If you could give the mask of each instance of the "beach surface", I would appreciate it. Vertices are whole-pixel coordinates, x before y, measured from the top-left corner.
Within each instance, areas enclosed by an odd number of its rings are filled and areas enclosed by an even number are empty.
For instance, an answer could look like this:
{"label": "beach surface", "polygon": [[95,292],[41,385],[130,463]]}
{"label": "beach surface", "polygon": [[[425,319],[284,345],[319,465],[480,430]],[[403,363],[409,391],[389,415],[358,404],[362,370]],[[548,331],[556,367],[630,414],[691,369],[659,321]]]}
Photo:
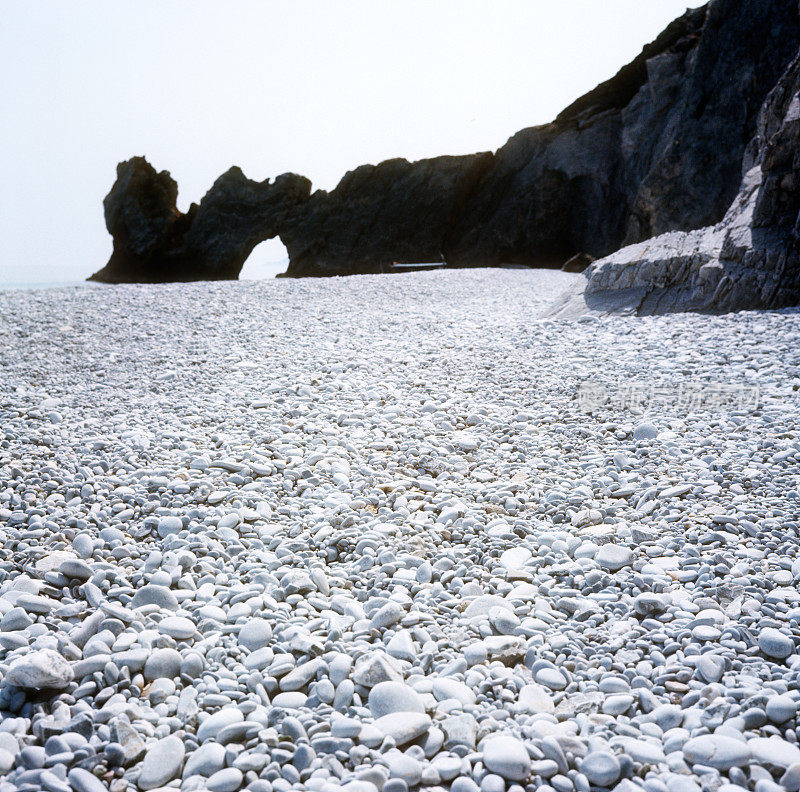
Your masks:
{"label": "beach surface", "polygon": [[589,791],[598,787],[667,792],[752,788],[755,781],[800,787],[797,709],[800,698],[800,474],[800,311],[553,320],[548,311],[582,276],[553,271],[484,269],[318,279],[67,288],[0,294],[0,789],[210,790],[399,792],[422,786],[456,792]]}

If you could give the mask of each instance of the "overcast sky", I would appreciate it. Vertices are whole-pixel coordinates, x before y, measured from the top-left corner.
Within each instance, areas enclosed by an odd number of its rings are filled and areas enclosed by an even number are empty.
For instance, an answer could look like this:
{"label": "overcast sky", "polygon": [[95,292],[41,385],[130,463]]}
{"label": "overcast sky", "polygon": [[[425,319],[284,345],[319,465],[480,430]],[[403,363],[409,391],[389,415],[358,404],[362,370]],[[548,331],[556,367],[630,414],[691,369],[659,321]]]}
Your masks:
{"label": "overcast sky", "polygon": [[[291,170],[308,176],[316,188],[331,189],[349,168],[395,156],[413,158],[496,149],[518,129],[551,120],[568,103],[613,74],[688,6],[703,4],[684,0],[425,0],[258,1],[220,0],[4,0],[0,38],[2,178],[0,182],[0,283],[79,280],[103,266],[112,249],[102,216],[102,199],[113,183],[117,161],[144,154],[157,169],[168,169],[179,184],[179,208],[199,200],[217,176],[234,163],[258,181]],[[272,273],[265,262],[283,257],[281,245],[266,243],[256,250],[242,273],[254,278]]]}

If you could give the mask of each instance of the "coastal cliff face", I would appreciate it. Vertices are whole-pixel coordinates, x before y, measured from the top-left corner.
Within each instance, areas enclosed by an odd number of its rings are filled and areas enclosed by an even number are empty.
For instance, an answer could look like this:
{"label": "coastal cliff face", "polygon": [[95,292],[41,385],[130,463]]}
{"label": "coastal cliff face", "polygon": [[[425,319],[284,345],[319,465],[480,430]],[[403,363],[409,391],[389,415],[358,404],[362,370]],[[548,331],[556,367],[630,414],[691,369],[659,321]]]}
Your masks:
{"label": "coastal cliff face", "polygon": [[534,265],[558,265],[580,250],[599,258],[625,245],[671,230],[689,230],[719,221],[738,190],[745,147],[753,135],[760,106],[800,45],[797,2],[790,0],[718,0],[676,19],[640,56],[611,79],[564,110],[552,124],[519,132],[496,155],[494,169],[472,198],[454,237],[460,241],[447,260],[464,264],[512,262]]}
{"label": "coastal cliff face", "polygon": [[284,223],[280,235],[290,257],[289,275],[324,275],[381,272],[394,261],[439,262],[448,253],[451,233],[470,196],[492,167],[493,157],[490,152],[465,156],[444,156],[411,163],[403,159],[388,160],[376,166],[364,165],[346,174],[333,192],[317,191]]}
{"label": "coastal cliff face", "polygon": [[585,287],[556,312],[565,315],[589,311],[627,310],[641,314],[659,314],[687,310],[717,312],[792,306],[800,302],[800,55],[790,65],[765,102],[758,119],[757,132],[744,156],[745,171],[738,194],[720,223],[688,233],[672,232],[626,248],[596,262],[588,269]]}
{"label": "coastal cliff face", "polygon": [[[236,277],[253,246],[264,239],[279,235],[291,258],[287,276],[334,275],[382,271],[391,261],[444,261],[454,267],[518,264],[558,267],[579,252],[598,259],[624,246],[673,231],[665,245],[693,245],[706,232],[686,233],[724,221],[732,228],[729,208],[740,186],[743,165],[766,175],[753,208],[761,228],[772,227],[775,213],[792,214],[781,184],[798,171],[790,149],[774,151],[762,141],[783,128],[775,113],[760,110],[768,94],[777,107],[776,86],[800,47],[800,22],[797,0],[715,0],[680,17],[618,74],[566,108],[552,123],[520,131],[496,152],[409,162],[399,159],[363,166],[347,174],[333,191],[311,191],[305,178],[288,173],[271,183],[250,182],[236,167],[220,177],[199,205],[182,216],[175,207],[176,185],[165,171],[158,175],[141,157],[119,165],[117,181],[105,201],[107,227],[114,238],[114,252],[107,266],[92,278],[105,281],[178,280]],[[717,277],[705,269],[704,279]]]}

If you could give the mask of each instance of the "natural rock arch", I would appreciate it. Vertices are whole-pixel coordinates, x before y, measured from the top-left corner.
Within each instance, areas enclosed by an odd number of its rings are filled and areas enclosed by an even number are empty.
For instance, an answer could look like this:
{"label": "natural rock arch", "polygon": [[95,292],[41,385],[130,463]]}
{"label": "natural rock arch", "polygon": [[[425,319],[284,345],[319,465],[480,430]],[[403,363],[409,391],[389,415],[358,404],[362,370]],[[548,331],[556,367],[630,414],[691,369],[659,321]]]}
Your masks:
{"label": "natural rock arch", "polygon": [[114,240],[113,254],[106,266],[90,279],[113,283],[235,279],[256,245],[279,234],[287,217],[296,206],[308,199],[311,187],[309,179],[293,174],[285,174],[272,181],[255,182],[247,178],[238,167],[233,167],[218,178],[199,204],[193,204],[185,214],[176,209],[177,185],[167,171],[158,172],[142,157],[135,157],[118,165],[116,182],[104,202],[106,224]]}

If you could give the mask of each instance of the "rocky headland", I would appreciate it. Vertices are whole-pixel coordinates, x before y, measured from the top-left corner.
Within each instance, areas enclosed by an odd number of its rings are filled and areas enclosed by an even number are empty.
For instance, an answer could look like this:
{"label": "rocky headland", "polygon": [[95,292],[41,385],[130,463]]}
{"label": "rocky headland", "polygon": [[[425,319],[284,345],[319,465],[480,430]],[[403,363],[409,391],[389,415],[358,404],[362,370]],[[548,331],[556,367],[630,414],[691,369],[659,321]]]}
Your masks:
{"label": "rocky headland", "polygon": [[[655,242],[625,250],[591,268],[588,295],[645,280],[652,295],[669,282],[672,292],[696,296],[644,301],[641,311],[777,306],[797,302],[799,290],[790,227],[797,168],[790,152],[793,133],[792,102],[797,92],[795,58],[800,47],[800,17],[794,0],[715,0],[683,14],[616,75],[566,108],[552,123],[520,131],[496,152],[409,162],[397,159],[354,169],[331,192],[315,191],[301,175],[285,174],[272,182],[252,183],[236,167],[220,177],[200,203],[182,215],[175,206],[177,187],[167,172],[158,173],[139,157],[120,164],[116,182],[105,202],[106,223],[115,243],[109,263],[91,278],[115,282],[235,278],[256,243],[279,236],[289,252],[288,276],[382,272],[395,261],[444,261],[452,267],[523,265],[559,267],[578,253],[599,258],[656,236]],[[676,265],[694,245],[706,252],[701,267]],[[729,240],[720,260],[712,250],[723,235]],[[611,278],[622,260],[629,275]],[[718,261],[737,261],[735,269]]]}

